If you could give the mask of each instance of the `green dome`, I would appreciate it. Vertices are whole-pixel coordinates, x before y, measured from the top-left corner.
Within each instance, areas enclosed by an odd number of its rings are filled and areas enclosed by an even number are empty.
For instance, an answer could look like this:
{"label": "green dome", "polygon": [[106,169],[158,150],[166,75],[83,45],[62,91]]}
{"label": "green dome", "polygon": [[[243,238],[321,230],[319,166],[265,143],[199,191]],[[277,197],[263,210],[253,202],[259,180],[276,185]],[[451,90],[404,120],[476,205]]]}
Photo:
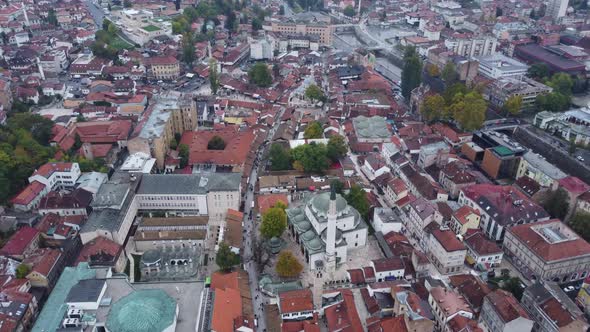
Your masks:
{"label": "green dome", "polygon": [[306,220],[302,221],[301,221],[296,224],[295,227],[299,233],[307,232],[307,231],[311,229],[312,226],[310,222]]}
{"label": "green dome", "polygon": [[317,251],[321,249],[322,249],[322,243],[320,239],[316,237],[312,240],[306,243],[309,250],[312,251]]}
{"label": "green dome", "polygon": [[[311,205],[314,211],[320,216],[327,217],[329,207],[330,203],[330,192],[325,192],[327,193],[322,193],[315,196],[311,201]],[[340,215],[348,209],[348,205],[345,199],[338,193],[336,196],[336,211],[337,215]]]}
{"label": "green dome", "polygon": [[295,216],[294,219],[295,222],[300,222],[305,220],[305,216],[303,214],[299,214]]}
{"label": "green dome", "polygon": [[162,290],[154,289],[149,290],[137,290],[126,296],[114,303],[108,315],[106,325],[109,331],[126,332],[159,332],[163,331],[175,323],[177,306],[176,301]]}
{"label": "green dome", "polygon": [[146,265],[152,265],[159,262],[161,259],[161,253],[157,250],[147,250],[141,257],[141,261]]}
{"label": "green dome", "polygon": [[311,240],[315,238],[316,238],[316,233],[311,230],[309,230],[301,235],[301,238],[306,242]]}

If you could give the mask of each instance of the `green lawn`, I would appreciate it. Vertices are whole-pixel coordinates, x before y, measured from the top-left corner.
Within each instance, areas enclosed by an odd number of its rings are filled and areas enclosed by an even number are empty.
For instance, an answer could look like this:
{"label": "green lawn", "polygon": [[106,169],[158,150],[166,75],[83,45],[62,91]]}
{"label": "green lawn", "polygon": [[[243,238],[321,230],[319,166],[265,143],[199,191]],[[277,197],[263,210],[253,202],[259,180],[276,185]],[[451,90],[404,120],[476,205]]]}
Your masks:
{"label": "green lawn", "polygon": [[111,46],[119,50],[128,49],[133,49],[134,47],[135,46],[131,44],[122,39],[118,36],[114,36],[116,37],[113,37],[109,44]]}
{"label": "green lawn", "polygon": [[148,25],[141,28],[149,32],[153,32],[156,31],[161,30],[160,28],[154,25]]}

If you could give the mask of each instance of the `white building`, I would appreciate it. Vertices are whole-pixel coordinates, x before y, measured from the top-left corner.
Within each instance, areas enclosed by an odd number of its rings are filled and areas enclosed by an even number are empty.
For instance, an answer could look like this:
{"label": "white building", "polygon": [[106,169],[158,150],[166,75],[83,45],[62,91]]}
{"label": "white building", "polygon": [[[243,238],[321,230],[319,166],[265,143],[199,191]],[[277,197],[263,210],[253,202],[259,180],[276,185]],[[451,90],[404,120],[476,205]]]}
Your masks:
{"label": "white building", "polygon": [[145,153],[139,152],[129,155],[120,168],[119,170],[134,173],[140,173],[149,174],[153,170],[156,159]]}
{"label": "white building", "polygon": [[411,237],[415,240],[418,241],[422,250],[426,251],[427,247],[427,236],[425,236],[424,229],[427,225],[433,222],[438,224],[442,224],[442,216],[439,212],[437,207],[431,202],[421,197],[409,203],[406,209],[406,217],[403,219],[404,223],[404,227],[403,231],[407,237]]}
{"label": "white building", "polygon": [[561,18],[565,16],[566,16],[569,0],[550,0],[547,7],[546,11],[546,15],[553,17],[554,20],[557,21]]}
{"label": "white building", "polygon": [[489,36],[479,36],[481,37],[468,38],[461,38],[457,39],[453,38],[449,38],[445,40],[445,45],[449,50],[458,54],[465,57],[469,57],[486,56],[491,55],[496,53],[497,39],[493,37]]}
{"label": "white building", "polygon": [[295,241],[299,244],[309,266],[310,270],[323,271],[326,265],[329,270],[331,264],[335,263],[336,267],[347,260],[348,251],[366,246],[368,228],[357,210],[348,204],[341,195],[328,192],[324,192],[308,198],[303,206],[286,209],[290,232]]}
{"label": "white building", "polygon": [[511,58],[499,53],[498,53],[487,56],[484,56],[477,58],[479,63],[478,72],[487,77],[495,79],[506,78],[510,77],[519,79],[526,75],[528,69],[527,65],[515,59]]}
{"label": "white building", "polygon": [[275,42],[274,39],[267,38],[269,39],[255,40],[250,40],[250,58],[254,60],[262,60],[267,59],[272,60],[274,57]]}
{"label": "white building", "polygon": [[371,260],[371,266],[375,273],[375,277],[377,282],[400,279],[404,277],[405,270],[404,261],[399,257],[392,257],[390,258],[384,258],[376,260]]}
{"label": "white building", "polygon": [[29,184],[36,180],[52,190],[58,188],[72,188],[81,174],[78,163],[54,162],[52,163],[47,163],[43,165],[28,178]]}
{"label": "white building", "polygon": [[428,255],[433,265],[443,274],[448,274],[460,272],[463,268],[466,255],[466,249],[462,242],[458,240],[455,233],[450,230],[435,229],[429,236],[428,247]]}
{"label": "white building", "polygon": [[379,208],[375,207],[373,212],[373,216],[372,225],[375,231],[384,234],[391,232],[401,232],[402,226],[402,221],[400,211],[396,209],[394,210],[387,208]]}

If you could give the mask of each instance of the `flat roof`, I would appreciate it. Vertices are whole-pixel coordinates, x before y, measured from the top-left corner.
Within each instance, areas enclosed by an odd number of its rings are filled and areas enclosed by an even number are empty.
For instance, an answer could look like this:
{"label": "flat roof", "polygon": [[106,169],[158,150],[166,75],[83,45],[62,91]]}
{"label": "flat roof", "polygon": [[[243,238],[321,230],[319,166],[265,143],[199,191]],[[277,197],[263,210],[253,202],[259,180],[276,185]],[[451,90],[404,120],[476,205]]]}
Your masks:
{"label": "flat roof", "polygon": [[211,191],[238,191],[241,181],[241,173],[211,173],[206,175],[188,174],[147,174],[143,176],[137,192],[137,194],[143,194],[147,195],[158,194],[205,194]]}

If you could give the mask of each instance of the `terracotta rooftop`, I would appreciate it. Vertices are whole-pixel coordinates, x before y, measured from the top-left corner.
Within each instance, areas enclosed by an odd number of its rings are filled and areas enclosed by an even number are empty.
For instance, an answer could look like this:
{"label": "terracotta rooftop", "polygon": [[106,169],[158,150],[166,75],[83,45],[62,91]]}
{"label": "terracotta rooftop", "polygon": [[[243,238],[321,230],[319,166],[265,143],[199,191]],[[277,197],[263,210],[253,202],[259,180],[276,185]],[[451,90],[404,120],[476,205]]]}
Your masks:
{"label": "terracotta rooftop", "polygon": [[486,283],[477,277],[470,274],[461,274],[459,275],[454,275],[449,277],[451,286],[459,293],[465,297],[465,298],[472,307],[476,309],[480,308],[482,305],[484,297],[491,292],[491,290]]}
{"label": "terracotta rooftop", "polygon": [[[590,244],[580,237],[567,226],[557,219],[554,219],[530,224],[517,225],[507,230],[531,251],[539,256],[546,262],[576,257],[586,255],[590,255]],[[559,234],[563,241],[552,243],[546,237],[541,235],[543,231],[541,230],[546,227],[559,230]]]}
{"label": "terracotta rooftop", "polygon": [[117,259],[122,250],[122,246],[110,240],[103,237],[98,237],[93,240],[85,244],[82,248],[76,261],[75,266],[82,262],[89,262],[87,263],[97,262],[103,260],[109,260],[108,258],[113,261]]}
{"label": "terracotta rooftop", "polygon": [[280,311],[282,314],[289,313],[294,313],[306,311],[314,311],[313,295],[310,289],[302,289],[300,290],[295,290],[283,292],[279,294],[279,299]]}
{"label": "terracotta rooftop", "polygon": [[466,246],[473,250],[476,254],[481,255],[490,255],[499,254],[503,253],[502,249],[496,244],[496,242],[490,240],[485,237],[481,232],[478,232],[465,238],[464,242]]}
{"label": "terracotta rooftop", "polygon": [[288,198],[286,194],[282,194],[278,193],[276,194],[270,194],[258,195],[257,198],[259,213],[263,214],[266,211],[280,201],[286,205],[288,205]]}
{"label": "terracotta rooftop", "polygon": [[73,166],[73,163],[65,162],[50,162],[52,163],[47,163],[39,167],[32,175],[32,176],[37,175],[44,176],[42,177],[48,178],[55,172],[70,172]]}
{"label": "terracotta rooftop", "polygon": [[324,313],[329,332],[330,331],[364,332],[363,328],[356,308],[353,293],[349,290],[343,290],[341,293],[344,301],[326,308]]}
{"label": "terracotta rooftop", "polygon": [[29,184],[11,200],[11,204],[26,205],[30,204],[36,197],[38,197],[45,188],[45,185],[40,182],[36,180]]}
{"label": "terracotta rooftop", "polygon": [[[234,127],[225,127],[227,128],[207,131],[189,131],[184,133],[179,144],[186,144],[189,148],[189,163],[193,165],[197,164],[236,165],[242,165],[246,160],[248,155],[251,151],[251,146],[256,137],[252,130],[241,131]],[[209,150],[207,147],[208,143],[214,136],[218,136],[222,138],[225,143],[225,149],[221,150]]]}
{"label": "terracotta rooftop", "polygon": [[465,250],[465,247],[462,242],[458,240],[454,232],[450,230],[446,230],[434,229],[431,234],[443,247],[447,252],[459,251],[460,250]]}
{"label": "terracotta rooftop", "polygon": [[20,229],[14,234],[13,234],[5,244],[0,251],[0,254],[10,256],[16,256],[23,255],[25,250],[29,245],[39,234],[37,230],[29,226],[25,226]]}
{"label": "terracotta rooftop", "polygon": [[456,292],[440,286],[436,286],[430,290],[430,294],[434,300],[443,311],[445,316],[448,317],[453,315],[458,312],[463,311],[473,313],[472,309],[462,296]]}
{"label": "terracotta rooftop", "polygon": [[512,294],[504,290],[498,289],[488,294],[486,297],[495,310],[499,317],[506,323],[510,322],[520,317],[523,317],[527,319],[530,319],[528,314]]}
{"label": "terracotta rooftop", "polygon": [[392,257],[390,258],[384,258],[372,261],[376,272],[384,272],[396,270],[400,270],[404,269],[404,264],[401,258],[397,257]]}
{"label": "terracotta rooftop", "polygon": [[477,216],[481,216],[480,215],[479,211],[467,205],[464,205],[454,212],[453,214],[458,221],[463,225],[467,223],[468,222],[467,217],[472,214],[476,214]]}
{"label": "terracotta rooftop", "polygon": [[29,266],[32,271],[44,276],[47,277],[61,256],[60,250],[47,248],[40,248],[35,251],[28,257],[23,260],[23,263]]}
{"label": "terracotta rooftop", "polygon": [[581,194],[590,190],[590,186],[580,179],[574,176],[569,176],[559,180],[559,186],[563,188],[567,191],[577,196],[577,195]]}

